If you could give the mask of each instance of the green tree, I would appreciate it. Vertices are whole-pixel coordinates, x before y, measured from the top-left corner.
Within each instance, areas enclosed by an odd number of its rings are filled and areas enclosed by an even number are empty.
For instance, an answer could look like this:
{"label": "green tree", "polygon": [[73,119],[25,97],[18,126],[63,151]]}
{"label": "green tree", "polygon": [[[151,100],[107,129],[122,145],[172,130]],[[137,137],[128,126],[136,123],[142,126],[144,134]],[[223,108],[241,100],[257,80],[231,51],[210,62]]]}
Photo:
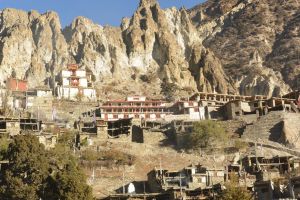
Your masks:
{"label": "green tree", "polygon": [[9,145],[11,141],[10,140],[7,136],[2,136],[0,139],[0,160],[3,160],[5,158],[7,150],[8,150]]}
{"label": "green tree", "polygon": [[34,136],[27,135],[25,136],[16,136],[13,141],[9,146],[6,155],[5,159],[9,161],[8,167],[4,174],[3,179],[1,183],[1,193],[0,195],[1,199],[38,199],[44,188],[46,179],[49,175],[49,164],[46,156],[46,152],[43,145],[39,143],[38,139]]}
{"label": "green tree", "polygon": [[253,194],[249,191],[248,191],[246,187],[239,186],[238,179],[238,177],[234,174],[230,174],[230,182],[226,183],[225,186],[226,189],[222,192],[220,199],[223,200],[252,200],[253,198]]}
{"label": "green tree", "polygon": [[219,123],[215,121],[205,120],[206,121],[201,121],[193,123],[193,130],[192,134],[188,135],[188,137],[187,148],[191,149],[195,149],[206,148],[210,147],[217,142],[222,142],[222,143],[226,142],[228,138],[227,134],[225,130]]}
{"label": "green tree", "polygon": [[80,168],[73,163],[69,163],[69,164],[65,166],[65,168],[58,173],[57,174],[55,178],[56,185],[56,189],[55,193],[59,196],[58,200],[89,200],[93,199],[92,192],[91,188],[86,184],[85,183],[86,178],[85,176],[80,169]]}
{"label": "green tree", "polygon": [[60,135],[58,139],[58,143],[63,144],[70,147],[74,147],[73,146],[75,142],[76,134],[74,131],[68,131]]}
{"label": "green tree", "polygon": [[23,136],[16,136],[13,141],[9,146],[5,158],[9,162],[8,166],[4,172],[3,178],[1,175],[0,188],[0,199],[7,200],[15,199],[18,200],[34,200],[38,199],[55,200],[66,200],[70,199],[83,200],[87,200],[92,199],[92,193],[90,188],[86,183],[85,176],[78,166],[77,161],[70,153],[68,146],[63,145],[59,145],[57,149],[49,151],[46,151],[43,145],[39,143],[37,137],[30,135]]}

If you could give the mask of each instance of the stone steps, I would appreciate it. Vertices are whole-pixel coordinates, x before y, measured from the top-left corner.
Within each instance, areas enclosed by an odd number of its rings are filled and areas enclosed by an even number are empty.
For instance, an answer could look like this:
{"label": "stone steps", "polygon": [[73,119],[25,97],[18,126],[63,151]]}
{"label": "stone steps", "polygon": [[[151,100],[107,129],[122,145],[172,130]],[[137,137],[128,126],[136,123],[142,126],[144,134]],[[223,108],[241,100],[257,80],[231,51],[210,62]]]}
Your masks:
{"label": "stone steps", "polygon": [[247,138],[257,139],[261,138],[265,139],[269,139],[270,136],[276,137],[280,136],[282,129],[281,125],[279,124],[283,121],[283,117],[284,113],[281,111],[274,111],[276,112],[271,112],[265,116],[261,116],[257,121],[252,124],[247,126],[244,132],[242,137]]}

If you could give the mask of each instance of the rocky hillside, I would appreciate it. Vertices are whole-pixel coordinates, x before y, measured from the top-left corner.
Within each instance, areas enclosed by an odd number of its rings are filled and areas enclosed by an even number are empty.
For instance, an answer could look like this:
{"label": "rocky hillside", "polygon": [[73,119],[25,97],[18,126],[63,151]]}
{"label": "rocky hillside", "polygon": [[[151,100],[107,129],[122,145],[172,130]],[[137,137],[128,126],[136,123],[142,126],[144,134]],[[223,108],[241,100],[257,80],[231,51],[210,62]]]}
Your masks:
{"label": "rocky hillside", "polygon": [[276,1],[270,0],[211,0],[190,10],[191,19],[202,35],[206,34],[203,44],[212,50],[221,61],[226,74],[231,76],[237,82],[240,93],[250,94],[261,93],[271,95],[278,95],[283,91],[287,91],[291,87],[295,89],[297,86],[297,80],[300,74],[298,49],[299,39],[299,33],[297,19],[299,22],[300,6],[299,1],[289,0],[280,0]]}
{"label": "rocky hillside", "polygon": [[58,15],[52,11],[41,15],[35,11],[29,12],[12,9],[6,9],[0,12],[0,81],[3,86],[5,79],[15,73],[18,78],[27,78],[32,87],[49,83],[53,88],[60,70],[68,63],[78,63],[81,67],[93,72],[95,83],[101,97],[122,96],[129,94],[147,94],[147,96],[172,98],[197,91],[250,94],[280,95],[297,86],[297,78],[300,82],[299,53],[298,49],[299,37],[298,24],[299,20],[300,6],[295,0],[210,0],[189,10],[172,8],[163,10],[155,0],[142,0],[132,18],[123,18],[120,27],[103,27],[83,17],[76,18],[72,24],[62,30]]}

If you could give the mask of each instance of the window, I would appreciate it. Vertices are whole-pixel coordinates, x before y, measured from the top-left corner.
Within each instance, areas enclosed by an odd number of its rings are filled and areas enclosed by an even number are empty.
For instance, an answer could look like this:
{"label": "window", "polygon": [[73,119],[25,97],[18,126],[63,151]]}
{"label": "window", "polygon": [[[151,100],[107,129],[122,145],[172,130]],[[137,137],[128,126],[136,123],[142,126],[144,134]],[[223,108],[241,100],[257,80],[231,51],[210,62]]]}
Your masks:
{"label": "window", "polygon": [[125,113],[124,118],[129,118],[129,116],[130,115],[126,114]]}
{"label": "window", "polygon": [[262,188],[261,191],[263,193],[267,193],[269,191],[268,188]]}
{"label": "window", "polygon": [[104,125],[105,124],[104,121],[98,121],[98,125]]}
{"label": "window", "polygon": [[115,119],[118,119],[118,115],[113,115],[114,120]]}
{"label": "window", "polygon": [[199,178],[198,179],[198,183],[206,183],[206,177],[201,177]]}

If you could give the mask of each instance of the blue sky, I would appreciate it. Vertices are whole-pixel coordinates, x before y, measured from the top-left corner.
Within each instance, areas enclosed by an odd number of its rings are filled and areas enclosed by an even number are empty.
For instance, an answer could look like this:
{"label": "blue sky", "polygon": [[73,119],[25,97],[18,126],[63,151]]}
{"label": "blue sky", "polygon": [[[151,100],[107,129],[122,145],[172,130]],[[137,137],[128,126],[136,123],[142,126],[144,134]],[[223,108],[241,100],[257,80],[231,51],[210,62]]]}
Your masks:
{"label": "blue sky", "polygon": [[[85,16],[102,25],[107,25],[119,26],[121,21],[122,17],[130,17],[136,9],[139,3],[139,0],[0,0],[0,9],[9,8],[14,8],[26,10],[37,10],[42,13],[51,10],[55,11],[59,14],[61,21],[63,27],[71,23],[74,18],[78,16]],[[178,7],[185,6],[186,8],[190,8],[198,4],[203,2],[205,0],[158,0],[162,8],[165,8],[174,6]]]}

